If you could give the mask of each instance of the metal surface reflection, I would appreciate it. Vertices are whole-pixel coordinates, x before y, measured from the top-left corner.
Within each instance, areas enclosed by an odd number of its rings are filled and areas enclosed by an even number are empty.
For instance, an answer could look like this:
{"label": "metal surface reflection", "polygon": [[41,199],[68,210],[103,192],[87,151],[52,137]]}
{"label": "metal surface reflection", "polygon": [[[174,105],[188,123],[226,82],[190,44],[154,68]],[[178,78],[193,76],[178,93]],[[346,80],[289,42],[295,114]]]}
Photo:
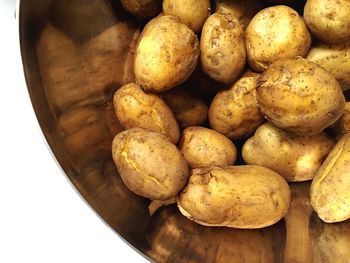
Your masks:
{"label": "metal surface reflection", "polygon": [[182,216],[175,206],[164,208],[155,215],[154,215],[146,232],[147,240],[151,246],[146,253],[159,262],[220,262],[224,263],[229,262],[281,262],[281,250],[283,246],[283,238],[280,240],[284,232],[284,226],[282,222],[266,229],[254,230],[244,230],[219,227],[206,227],[195,223]]}
{"label": "metal surface reflection", "polygon": [[[292,186],[293,192],[292,206],[286,218],[286,224],[282,221],[271,227],[260,230],[241,230],[222,228],[211,228],[198,225],[182,217],[174,205],[160,208],[151,219],[147,208],[149,201],[135,195],[126,188],[119,177],[112,161],[110,152],[111,142],[115,134],[122,130],[115,117],[111,98],[116,89],[122,85],[133,80],[133,57],[142,22],[125,13],[119,1],[97,0],[22,0],[20,7],[20,35],[24,68],[31,100],[42,130],[52,151],[68,177],[80,193],[99,215],[119,234],[139,250],[157,262],[338,262],[349,262],[350,254],[350,222],[331,225],[324,224],[312,214],[308,199],[308,183]],[[213,96],[213,85],[202,80],[200,68],[188,82],[205,88],[208,99]]]}

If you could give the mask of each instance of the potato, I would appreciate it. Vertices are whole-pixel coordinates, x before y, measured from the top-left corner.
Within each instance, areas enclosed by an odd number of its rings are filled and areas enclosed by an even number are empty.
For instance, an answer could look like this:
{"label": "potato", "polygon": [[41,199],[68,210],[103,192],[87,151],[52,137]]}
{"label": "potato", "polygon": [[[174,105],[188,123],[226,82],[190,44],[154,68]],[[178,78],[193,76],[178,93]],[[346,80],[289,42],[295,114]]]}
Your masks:
{"label": "potato", "polygon": [[140,37],[136,51],[134,66],[136,80],[146,91],[161,92],[170,89],[184,82],[191,74],[196,67],[199,54],[199,41],[193,31],[179,21],[175,16],[164,15],[153,19],[146,25]]}
{"label": "potato", "polygon": [[256,95],[256,87],[258,74],[251,72],[247,72],[244,76],[239,79],[236,83],[234,83],[230,89],[221,91],[215,96],[211,103],[209,110],[209,120],[211,128],[234,140],[244,137],[250,136],[260,124],[264,122],[264,118],[260,112],[257,102]]}
{"label": "potato", "polygon": [[212,166],[193,169],[187,185],[183,191],[179,195],[177,203],[182,214],[192,220],[200,224],[208,226],[224,226],[236,228],[248,228],[246,229],[260,228],[272,225],[281,219],[287,212],[290,202],[290,190],[288,185],[284,179],[276,173],[269,169],[258,166],[251,166],[230,166],[222,167]]}
{"label": "potato", "polygon": [[258,128],[254,136],[247,140],[242,149],[243,160],[248,164],[260,165],[271,169],[283,176],[287,181],[294,182],[305,181],[313,179],[317,171],[328,154],[331,150],[335,143],[335,142],[324,133],[319,134],[312,136],[296,136],[287,133],[269,123],[265,123]]}
{"label": "potato", "polygon": [[201,55],[200,58],[203,71],[212,78],[217,81],[228,84],[232,84],[240,75],[245,65],[246,59],[246,54],[244,38],[244,32],[238,19],[228,14],[219,14],[217,13],[210,16],[205,23],[203,27],[200,44]]}
{"label": "potato", "polygon": [[350,102],[346,102],[345,106],[345,110],[343,115],[342,116],[335,124],[331,126],[332,131],[334,132],[336,137],[340,139],[343,135],[350,132]]}
{"label": "potato", "polygon": [[155,16],[159,13],[161,12],[161,0],[120,0],[121,3],[126,10],[130,13],[138,17],[142,18],[146,18]]}
{"label": "potato", "polygon": [[327,223],[341,222],[350,218],[350,154],[350,134],[348,133],[342,137],[342,138],[334,147],[318,171],[311,185],[311,203],[313,208],[321,220]]}
{"label": "potato", "polygon": [[177,148],[165,138],[162,134],[155,132],[139,128],[133,128],[120,133],[114,138],[112,146],[112,155],[117,169],[123,181],[130,190],[139,195],[154,200],[167,200],[175,196],[184,186],[187,180],[189,173],[188,165]]}
{"label": "potato", "polygon": [[307,59],[314,62],[322,67],[332,74],[337,80],[341,87],[343,91],[350,89],[350,41],[349,43],[334,45],[328,45],[321,43],[312,47],[307,57]]}
{"label": "potato", "polygon": [[338,43],[344,43],[350,41],[350,4],[349,0],[308,0],[305,5],[304,10],[304,18],[307,25],[311,32],[316,36],[323,41],[327,43],[333,44]]}
{"label": "potato", "polygon": [[298,59],[291,59],[281,60],[271,65],[265,72],[260,75],[256,91],[258,103],[261,111],[266,117],[270,121],[276,126],[282,129],[301,135],[314,135],[319,133],[327,127],[334,123],[340,118],[344,111],[345,105],[345,100],[341,89],[335,78],[325,70],[312,62],[300,58]]}
{"label": "potato", "polygon": [[282,5],[265,8],[254,16],[254,17],[248,26],[245,34],[247,50],[247,56],[248,62],[251,68],[258,72],[262,72],[268,68],[273,62],[283,59],[290,59],[299,56],[305,57],[310,49],[311,41],[311,37],[303,20],[296,11],[289,7]]}
{"label": "potato", "polygon": [[240,22],[243,29],[246,29],[249,23],[256,13],[257,13],[262,9],[263,9],[265,5],[262,1],[250,0],[241,1],[233,0],[216,0],[216,4],[215,13],[228,14],[232,15],[239,19]]}
{"label": "potato", "polygon": [[200,166],[217,165],[233,165],[236,159],[237,155],[236,147],[228,138],[221,134],[213,130],[203,127],[196,126],[192,127],[189,127],[184,130],[180,141],[179,148],[184,157],[188,163],[192,168]]}
{"label": "potato", "polygon": [[211,11],[210,6],[210,0],[164,0],[163,3],[163,11],[165,15],[173,15],[179,18],[181,22],[185,24],[196,33],[200,33],[204,23],[209,16]]}
{"label": "potato", "polygon": [[162,133],[166,137],[172,142],[176,144],[179,139],[180,135],[179,127],[173,114],[164,101],[156,95],[146,93],[141,89],[139,85],[132,83],[125,85],[116,91],[113,101],[117,118],[125,129],[138,127]]}
{"label": "potato", "polygon": [[207,120],[208,112],[208,107],[206,103],[199,97],[185,88],[175,88],[161,94],[161,96],[166,103],[174,114],[176,119],[181,127],[183,128],[191,126],[196,126],[201,124]]}

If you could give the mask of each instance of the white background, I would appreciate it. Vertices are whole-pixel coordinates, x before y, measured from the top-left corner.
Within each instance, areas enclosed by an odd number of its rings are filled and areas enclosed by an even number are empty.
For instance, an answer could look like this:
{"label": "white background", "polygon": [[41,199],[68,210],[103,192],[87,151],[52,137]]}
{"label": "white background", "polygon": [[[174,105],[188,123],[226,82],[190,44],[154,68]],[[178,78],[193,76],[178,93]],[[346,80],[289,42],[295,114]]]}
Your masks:
{"label": "white background", "polygon": [[0,44],[0,186],[0,262],[5,263],[18,262],[22,263],[33,262],[37,263],[74,262],[128,262],[143,263],[147,261],[119,238],[111,229],[102,222],[77,194],[56,164],[45,144],[30,103],[24,80],[19,49],[17,22],[15,18],[15,0],[0,0],[0,27],[1,31]]}

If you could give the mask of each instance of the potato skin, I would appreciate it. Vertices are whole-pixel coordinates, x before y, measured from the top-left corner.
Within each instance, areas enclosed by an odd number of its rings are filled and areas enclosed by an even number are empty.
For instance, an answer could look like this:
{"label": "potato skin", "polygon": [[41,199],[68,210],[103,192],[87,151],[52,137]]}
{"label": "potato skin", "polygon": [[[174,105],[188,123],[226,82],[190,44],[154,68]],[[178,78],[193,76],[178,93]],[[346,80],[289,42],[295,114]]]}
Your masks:
{"label": "potato skin", "polygon": [[159,13],[161,12],[161,0],[120,0],[121,3],[126,10],[130,13],[138,17],[142,18],[146,18],[155,16]]}
{"label": "potato skin", "polygon": [[181,22],[185,24],[196,33],[200,32],[202,28],[204,23],[209,16],[211,11],[210,8],[210,0],[200,0],[202,1],[194,0],[163,0],[163,11],[165,15],[173,15],[179,18]]}
{"label": "potato skin", "polygon": [[325,70],[314,63],[301,58],[296,59],[291,59],[281,60],[271,65],[265,72],[260,75],[256,91],[258,103],[261,111],[266,117],[270,121],[276,126],[287,131],[300,135],[314,135],[320,133],[327,127],[334,123],[340,118],[344,111],[345,103],[345,99],[341,89],[335,78]]}
{"label": "potato skin", "polygon": [[228,14],[219,14],[217,13],[210,16],[205,23],[203,27],[200,43],[201,56],[200,56],[202,69],[205,73],[218,82],[229,84],[233,83],[240,75],[245,65],[246,59],[246,54],[244,38],[244,32],[238,19]]}
{"label": "potato skin", "polygon": [[233,165],[236,159],[237,155],[237,151],[235,145],[228,138],[221,134],[213,130],[203,127],[195,126],[186,128],[182,133],[179,148],[184,157],[190,166],[192,168],[200,166],[217,165]]}
{"label": "potato skin", "polygon": [[281,219],[286,213],[290,204],[290,190],[288,185],[284,179],[279,175],[271,170],[263,167],[246,165],[248,166],[230,166],[222,167],[212,166],[193,169],[187,185],[178,198],[177,204],[182,214],[192,220],[200,224],[208,226],[221,226],[250,229],[266,227],[275,223]]}
{"label": "potato skin", "polygon": [[196,67],[199,55],[199,41],[193,31],[184,24],[180,23],[176,17],[167,15],[163,15],[153,19],[147,24],[143,30],[138,43],[135,56],[134,66],[136,82],[140,84],[146,91],[161,92],[173,88],[186,80],[191,74]]}
{"label": "potato skin", "polygon": [[307,57],[307,59],[319,65],[325,69],[335,77],[340,85],[343,91],[350,89],[350,41],[349,43],[334,45],[329,45],[321,43],[312,47]]}
{"label": "potato skin", "polygon": [[349,195],[350,183],[350,134],[348,133],[342,137],[342,138],[334,147],[318,171],[311,185],[311,204],[316,213],[324,222],[329,223],[340,222],[350,218],[350,193]]}
{"label": "potato skin", "polygon": [[262,1],[250,0],[241,1],[223,0],[216,0],[216,4],[215,13],[228,14],[229,14],[238,18],[240,22],[243,29],[246,29],[249,23],[256,13],[257,13],[265,7],[264,3]]}
{"label": "potato skin", "polygon": [[176,88],[165,92],[160,95],[166,103],[174,114],[176,119],[181,127],[183,128],[191,126],[195,126],[200,125],[207,120],[208,112],[208,107],[206,103],[199,97],[185,88]]}
{"label": "potato skin", "polygon": [[307,25],[311,32],[320,39],[325,42],[330,44],[343,43],[350,41],[350,2],[347,0],[308,0],[305,5],[304,10],[304,18]]}
{"label": "potato skin", "polygon": [[133,128],[119,133],[114,139],[112,145],[112,153],[114,162],[123,181],[130,190],[139,195],[154,200],[166,200],[175,196],[184,186],[187,180],[189,173],[188,165],[177,148],[165,138],[162,134],[155,132],[139,128]]}
{"label": "potato skin", "polygon": [[177,122],[172,112],[164,101],[156,95],[152,94],[148,94],[143,91],[140,86],[134,83],[129,83],[117,90],[114,96],[113,101],[116,115],[119,121],[125,129],[138,127],[139,128],[143,128],[162,133],[164,135],[172,142],[175,143],[179,140],[180,132]]}
{"label": "potato skin", "polygon": [[254,16],[247,28],[245,34],[247,50],[247,57],[250,67],[257,72],[262,72],[268,68],[273,62],[283,59],[290,59],[299,56],[305,57],[310,49],[311,43],[311,37],[303,20],[296,11],[289,7],[282,5],[265,8]]}
{"label": "potato skin", "polygon": [[296,182],[312,180],[323,161],[331,150],[335,143],[335,142],[324,133],[319,134],[312,136],[296,136],[287,133],[269,123],[265,123],[257,129],[254,136],[247,140],[243,147],[242,151],[243,159],[247,164],[260,165],[269,168],[282,176],[289,182]]}
{"label": "potato skin", "polygon": [[252,72],[248,72],[235,83],[234,83],[230,89],[218,92],[212,101],[209,110],[209,120],[211,128],[223,134],[229,138],[234,140],[250,136],[260,124],[264,122],[263,116],[260,112],[257,102],[256,93],[256,89],[258,74]]}

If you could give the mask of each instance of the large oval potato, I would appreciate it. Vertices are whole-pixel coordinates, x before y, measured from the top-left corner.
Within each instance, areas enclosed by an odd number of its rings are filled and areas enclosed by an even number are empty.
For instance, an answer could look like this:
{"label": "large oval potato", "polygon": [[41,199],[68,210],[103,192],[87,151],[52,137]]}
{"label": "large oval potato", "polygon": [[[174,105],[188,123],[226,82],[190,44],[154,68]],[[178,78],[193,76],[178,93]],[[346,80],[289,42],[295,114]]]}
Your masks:
{"label": "large oval potato", "polygon": [[137,17],[144,18],[156,16],[161,10],[161,0],[120,0],[121,3],[126,10]]}
{"label": "large oval potato", "polygon": [[134,66],[136,82],[140,84],[146,91],[161,92],[170,89],[184,82],[191,74],[196,67],[199,54],[199,42],[194,32],[178,20],[175,16],[163,15],[153,19],[147,24],[143,30],[138,43],[135,56]]}
{"label": "large oval potato", "polygon": [[180,134],[179,127],[173,114],[165,102],[160,98],[157,95],[145,93],[138,84],[131,83],[125,85],[117,90],[114,96],[113,102],[117,118],[125,129],[134,128],[143,128],[159,132],[166,136],[171,142],[175,143],[179,140]]}
{"label": "large oval potato", "polygon": [[244,38],[244,32],[238,19],[228,14],[219,14],[217,13],[210,16],[205,23],[203,27],[200,44],[201,55],[200,55],[202,70],[208,75],[215,80],[223,83],[230,84],[237,80],[245,65],[246,61],[246,54]]}
{"label": "large oval potato", "polygon": [[340,118],[344,111],[345,105],[345,99],[341,89],[335,78],[325,70],[312,62],[300,58],[298,59],[291,59],[281,60],[271,65],[265,72],[260,75],[256,91],[258,103],[261,110],[268,120],[278,127],[291,132],[301,135],[314,135],[320,133],[327,127],[334,123]]}
{"label": "large oval potato", "polygon": [[290,204],[290,190],[288,185],[284,179],[279,175],[271,170],[260,166],[251,166],[230,166],[222,167],[212,166],[193,169],[188,184],[178,197],[178,206],[182,214],[192,220],[200,224],[208,226],[224,226],[236,228],[245,228],[249,229],[267,227],[279,221],[286,213]]}
{"label": "large oval potato", "polygon": [[350,41],[349,43],[334,45],[328,45],[320,43],[312,47],[307,57],[307,59],[319,65],[325,69],[335,77],[339,83],[343,91],[350,89]]}
{"label": "large oval potato", "polygon": [[164,0],[163,3],[163,10],[165,15],[173,15],[179,18],[181,22],[185,24],[195,32],[198,33],[201,31],[202,27],[206,20],[209,16],[211,11],[210,8],[210,0]]}
{"label": "large oval potato", "polygon": [[232,15],[239,19],[240,22],[243,29],[247,29],[246,28],[251,20],[254,16],[258,12],[265,7],[263,1],[251,0],[238,1],[230,0],[216,0],[215,7],[215,13],[228,14]]}
{"label": "large oval potato", "polygon": [[260,112],[257,102],[256,93],[256,89],[258,74],[251,72],[247,72],[235,83],[234,83],[230,89],[218,92],[212,101],[209,110],[209,120],[211,128],[223,134],[229,138],[234,140],[250,136],[260,124],[264,122],[263,116]]}
{"label": "large oval potato", "polygon": [[175,196],[185,186],[189,172],[188,166],[178,149],[161,134],[159,133],[139,128],[133,128],[119,133],[114,139],[112,145],[112,155],[117,169],[123,181],[130,190],[139,195],[154,200],[167,200]]}
{"label": "large oval potato", "polygon": [[311,32],[320,39],[325,42],[333,44],[338,43],[344,43],[350,41],[350,0],[308,0],[305,5],[304,10],[304,18],[307,25]]}
{"label": "large oval potato", "polygon": [[251,68],[258,72],[262,72],[268,68],[273,62],[283,59],[290,59],[299,56],[306,57],[311,45],[311,37],[303,20],[296,11],[289,7],[282,5],[265,8],[254,16],[247,28],[245,34],[246,41],[248,62]]}
{"label": "large oval potato", "polygon": [[208,112],[208,107],[206,103],[198,96],[194,93],[190,92],[187,88],[176,88],[165,92],[161,94],[161,96],[174,114],[181,127],[183,128],[191,126],[195,126],[200,125],[207,120]]}
{"label": "large oval potato", "polygon": [[334,147],[318,171],[311,185],[311,204],[317,214],[324,222],[331,223],[344,221],[350,218],[350,138],[350,132],[343,137]]}
{"label": "large oval potato", "polygon": [[264,166],[273,170],[282,176],[288,181],[293,182],[299,182],[313,179],[317,171],[328,154],[331,150],[335,143],[327,134],[323,133],[312,136],[296,136],[287,133],[269,123],[265,123],[257,129],[254,136],[247,140],[242,149],[243,160],[248,164]]}
{"label": "large oval potato", "polygon": [[237,155],[236,147],[228,138],[221,134],[213,130],[202,127],[197,126],[193,127],[189,127],[184,130],[180,141],[179,148],[184,157],[190,166],[191,167],[205,166],[212,165],[233,165],[236,159]]}

